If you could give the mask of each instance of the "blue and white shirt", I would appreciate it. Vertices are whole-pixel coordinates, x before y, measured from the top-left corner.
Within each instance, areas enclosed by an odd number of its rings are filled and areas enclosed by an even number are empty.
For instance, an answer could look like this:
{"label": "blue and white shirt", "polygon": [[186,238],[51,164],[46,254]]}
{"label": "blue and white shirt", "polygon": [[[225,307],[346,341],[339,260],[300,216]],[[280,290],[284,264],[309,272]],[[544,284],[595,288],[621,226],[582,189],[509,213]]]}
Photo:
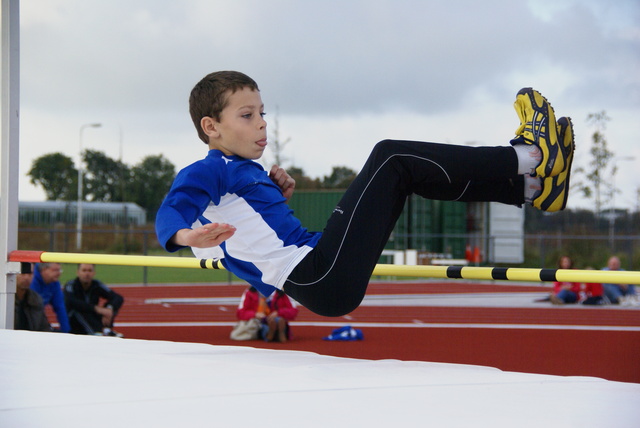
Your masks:
{"label": "blue and white shirt", "polygon": [[217,150],[210,150],[205,158],[190,165],[179,172],[156,217],[156,232],[160,243],[169,252],[182,248],[169,242],[172,236],[180,229],[197,227],[209,223],[228,223],[237,229],[233,236],[218,247],[206,248],[191,248],[197,258],[216,258],[225,257],[221,261],[224,267],[257,288],[263,295],[268,296],[276,289],[282,289],[285,281],[293,269],[317,244],[322,233],[307,231],[289,208],[280,188],[272,182],[264,168],[256,162],[236,156],[227,156]]}

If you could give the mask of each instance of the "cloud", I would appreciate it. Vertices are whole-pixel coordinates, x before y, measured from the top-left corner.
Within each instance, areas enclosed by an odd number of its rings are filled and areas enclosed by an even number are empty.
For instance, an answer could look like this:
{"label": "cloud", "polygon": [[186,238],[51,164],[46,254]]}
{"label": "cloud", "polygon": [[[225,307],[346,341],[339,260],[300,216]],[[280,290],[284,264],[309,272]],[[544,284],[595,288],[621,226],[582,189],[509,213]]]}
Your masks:
{"label": "cloud", "polygon": [[[198,80],[213,70],[236,69],[245,72],[258,81],[268,114],[278,112],[283,132],[294,138],[287,149],[295,152],[296,161],[327,175],[331,167],[365,157],[374,141],[391,137],[504,145],[515,128],[510,104],[518,88],[533,85],[550,98],[560,114],[572,114],[583,148],[589,141],[583,122],[589,112],[607,110],[613,118],[610,137],[619,141],[636,132],[640,99],[640,4],[635,0],[485,0],[422,1],[418,0],[327,0],[322,2],[276,1],[168,0],[29,0],[21,3],[21,93],[23,146],[30,150],[21,157],[61,150],[73,155],[77,152],[78,129],[83,123],[102,122],[106,126],[87,135],[96,148],[115,148],[119,129],[124,132],[125,162],[134,163],[146,154],[164,153],[181,167],[202,155],[187,113],[187,94]],[[343,159],[337,152],[313,153],[316,148],[343,137],[351,144]],[[632,141],[624,142],[619,150],[632,152]],[[617,180],[638,187],[637,180]],[[31,158],[20,161],[26,171]]]}
{"label": "cloud", "polygon": [[[178,100],[184,100],[184,90],[211,70],[237,68],[254,76],[284,113],[329,115],[387,111],[394,108],[425,112],[435,112],[459,107],[468,93],[479,86],[488,86],[499,95],[510,89],[499,84],[509,76],[523,71],[537,73],[550,62],[572,74],[586,74],[585,87],[604,71],[613,79],[621,76],[621,62],[638,65],[637,55],[638,39],[622,43],[598,24],[594,11],[578,2],[543,19],[532,13],[526,2],[495,0],[483,2],[355,1],[296,2],[146,1],[75,2],[67,0],[44,7],[52,19],[46,20],[37,1],[26,3],[23,63],[32,73],[24,74],[25,97],[73,109],[90,103],[132,109],[152,106],[174,110]],[[631,85],[639,83],[627,75]]]}

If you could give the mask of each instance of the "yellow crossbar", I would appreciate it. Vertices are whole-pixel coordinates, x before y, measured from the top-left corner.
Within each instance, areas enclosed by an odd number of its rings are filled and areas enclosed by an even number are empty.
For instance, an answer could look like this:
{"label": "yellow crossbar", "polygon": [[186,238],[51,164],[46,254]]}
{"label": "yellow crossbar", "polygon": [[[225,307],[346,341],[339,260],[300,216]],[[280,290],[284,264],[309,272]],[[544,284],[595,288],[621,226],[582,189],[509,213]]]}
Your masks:
{"label": "yellow crossbar", "polygon": [[[460,279],[550,282],[556,281],[571,282],[633,284],[640,285],[640,272],[634,271],[575,270],[555,269],[513,268],[458,266],[444,266],[422,265],[417,266],[401,265],[377,264],[372,275],[383,276],[391,276],[437,278]],[[224,269],[219,260],[184,257],[97,254],[81,253],[70,253],[31,251],[11,251],[8,261],[23,262],[87,263],[109,265],[159,267],[214,269]]]}

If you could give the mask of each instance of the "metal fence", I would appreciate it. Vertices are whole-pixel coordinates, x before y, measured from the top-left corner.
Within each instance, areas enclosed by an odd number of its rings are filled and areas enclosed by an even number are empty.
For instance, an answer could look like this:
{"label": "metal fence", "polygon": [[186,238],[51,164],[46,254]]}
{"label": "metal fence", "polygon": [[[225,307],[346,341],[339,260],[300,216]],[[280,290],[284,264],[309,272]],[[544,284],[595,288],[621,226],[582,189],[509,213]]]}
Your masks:
{"label": "metal fence", "polygon": [[525,235],[525,259],[528,266],[557,267],[557,261],[561,255],[569,255],[574,261],[576,268],[591,268],[598,269],[605,266],[609,257],[615,255],[619,257],[623,269],[636,271],[640,269],[640,235],[625,235],[607,236],[603,235],[591,236],[563,235],[564,234],[546,235]]}
{"label": "metal fence", "polygon": [[[529,234],[512,238],[517,239],[524,239],[524,262],[519,267],[555,268],[557,260],[561,255],[569,255],[574,259],[577,268],[591,268],[598,269],[606,265],[607,260],[612,254],[620,257],[624,270],[640,270],[640,235],[568,235],[557,233],[555,234]],[[64,226],[49,228],[19,228],[19,249],[64,252],[89,252],[119,254],[156,254],[162,252],[152,227],[147,225],[139,227],[135,226],[106,228],[84,228],[83,233],[82,248],[76,248],[75,229]],[[481,254],[480,265],[494,265],[491,256],[497,237],[458,234],[454,235],[430,234],[414,234],[411,240],[427,242],[431,239],[438,242],[445,238],[455,241],[472,242],[479,246]],[[453,258],[460,258],[466,256],[456,249],[454,254],[448,254]]]}
{"label": "metal fence", "polygon": [[154,250],[161,250],[157,241],[154,230],[149,226],[133,227],[116,226],[108,228],[98,226],[83,228],[82,233],[82,248],[76,248],[76,229],[64,225],[51,227],[21,227],[18,231],[18,249],[23,250],[32,250],[62,252],[92,252],[118,254],[148,254]]}

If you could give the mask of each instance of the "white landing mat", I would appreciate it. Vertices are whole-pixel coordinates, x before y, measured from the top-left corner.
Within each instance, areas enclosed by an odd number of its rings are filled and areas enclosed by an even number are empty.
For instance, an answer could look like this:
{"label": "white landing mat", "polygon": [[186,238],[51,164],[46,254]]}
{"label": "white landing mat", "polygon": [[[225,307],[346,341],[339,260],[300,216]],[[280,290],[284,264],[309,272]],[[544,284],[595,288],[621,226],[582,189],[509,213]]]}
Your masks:
{"label": "white landing mat", "polygon": [[323,356],[312,353],[223,346],[0,330],[0,426],[4,428],[53,427],[262,427],[427,427],[638,427],[640,423],[640,384],[615,382],[589,377],[565,377],[507,372],[488,367],[390,360],[374,361]]}

